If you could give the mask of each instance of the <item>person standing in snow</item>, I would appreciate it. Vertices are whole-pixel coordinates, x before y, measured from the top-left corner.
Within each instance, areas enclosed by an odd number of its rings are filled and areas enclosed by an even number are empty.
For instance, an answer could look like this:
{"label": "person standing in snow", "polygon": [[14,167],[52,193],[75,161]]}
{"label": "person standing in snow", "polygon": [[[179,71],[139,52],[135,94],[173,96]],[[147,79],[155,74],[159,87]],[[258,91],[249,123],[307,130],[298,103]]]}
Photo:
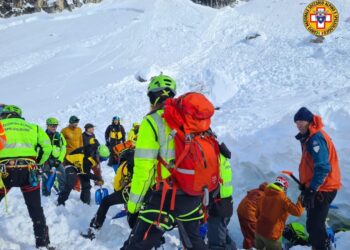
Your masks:
{"label": "person standing in snow", "polygon": [[244,237],[243,244],[243,249],[252,249],[255,245],[255,239],[257,219],[256,214],[257,208],[260,201],[263,197],[265,188],[269,184],[266,182],[260,184],[259,188],[253,189],[248,191],[246,196],[242,200],[238,206],[237,213],[240,225],[241,231]]}
{"label": "person standing in snow", "polygon": [[209,216],[208,221],[208,231],[207,235],[208,239],[209,249],[214,250],[237,250],[236,245],[229,235],[227,227],[229,223],[233,213],[233,202],[232,195],[233,191],[232,178],[232,171],[230,161],[231,157],[231,153],[224,143],[219,144],[220,154],[220,178],[223,180],[219,188],[211,193],[211,200],[208,209]]}
{"label": "person standing in snow", "polygon": [[313,249],[322,250],[330,249],[330,241],[326,233],[325,222],[328,215],[329,207],[341,186],[341,176],[337,154],[335,147],[330,137],[323,129],[323,125],[321,117],[313,114],[306,107],[301,107],[294,116],[294,121],[299,131],[295,138],[300,141],[302,148],[302,154],[301,161],[299,165],[299,177],[302,184],[300,188],[301,189],[302,203],[307,211],[307,219],[306,226]]}
{"label": "person standing in snow", "polygon": [[[49,137],[42,128],[35,124],[29,123],[22,118],[22,110],[18,107],[14,105],[8,105],[3,108],[1,115],[1,121],[5,130],[7,141],[4,148],[0,152],[1,178],[5,187],[0,189],[0,202],[12,187],[20,187],[30,216],[32,220],[35,238],[36,247],[46,247],[50,249],[49,231],[46,223],[46,219],[41,205],[40,184],[38,177],[38,166],[42,165],[50,156],[52,149]],[[39,150],[41,153],[37,154]]]}
{"label": "person standing in snow", "polygon": [[[192,249],[204,250],[208,249],[199,233],[200,221],[204,216],[202,208],[202,196],[191,196],[186,194],[180,190],[175,196],[176,200],[173,211],[170,209],[171,197],[172,196],[169,192],[164,201],[164,206],[161,212],[162,194],[162,186],[158,191],[151,188],[156,187],[156,176],[165,178],[170,175],[169,170],[161,164],[160,168],[161,176],[158,175],[157,167],[160,157],[167,163],[174,161],[175,157],[174,147],[175,148],[174,139],[169,136],[172,131],[162,116],[164,112],[164,103],[167,99],[172,98],[176,95],[176,82],[170,77],[162,74],[152,78],[149,84],[147,93],[152,109],[141,122],[135,149],[134,164],[134,169],[128,203],[127,202],[128,218],[128,222],[133,218],[138,218],[128,238],[124,243],[123,250],[136,249],[150,249],[161,244],[161,239],[166,229],[170,229],[173,225],[175,219],[181,228],[180,237],[184,244],[184,238],[194,247]],[[158,217],[161,222],[158,227],[153,223]],[[151,194],[146,196],[150,189],[152,190]],[[141,206],[145,203],[144,207],[141,211]]]}
{"label": "person standing in snow", "polygon": [[91,142],[93,142],[96,137],[95,138],[94,130],[95,126],[93,124],[89,123],[86,123],[84,127],[85,131],[82,133],[83,145],[84,146],[91,144]]}
{"label": "person standing in snow", "polygon": [[[106,129],[105,133],[105,137],[106,145],[110,150],[112,152],[113,147],[118,144],[121,143],[125,142],[125,131],[124,127],[120,124],[120,117],[116,116],[114,116],[112,120],[112,124],[109,125]],[[112,166],[116,164],[117,164],[115,158],[111,155],[108,162],[108,166]]]}
{"label": "person standing in snow", "polygon": [[[80,120],[78,117],[73,115],[69,119],[69,125],[61,130],[61,132],[65,138],[67,143],[66,150],[66,155],[68,155],[74,150],[78,148],[83,147],[82,130],[78,125],[78,124]],[[80,192],[80,182],[78,178],[77,178],[74,186],[74,190]]]}
{"label": "person standing in snow", "polygon": [[304,210],[301,204],[301,199],[299,195],[296,205],[288,198],[286,194],[289,184],[286,178],[282,176],[278,176],[274,182],[268,185],[265,189],[263,198],[259,202],[256,214],[257,218],[257,223],[255,239],[255,248],[259,250],[267,249],[268,250],[282,250],[282,236],[286,221],[289,215],[289,214],[300,217]]}
{"label": "person standing in snow", "polygon": [[[93,144],[98,141],[95,136],[94,131],[95,126],[93,124],[89,123],[86,123],[84,127],[85,130],[82,135],[83,141],[83,146],[85,147],[89,145],[89,144]],[[92,168],[94,175],[101,177],[101,169],[100,162],[96,167]],[[98,183],[99,182],[95,181],[95,185],[98,185]],[[98,146],[100,145],[98,142]],[[96,157],[95,155],[94,157]]]}
{"label": "person standing in snow", "polygon": [[65,181],[65,171],[62,163],[65,157],[66,153],[66,141],[62,133],[57,132],[57,127],[59,123],[57,119],[53,117],[51,117],[46,120],[47,128],[46,132],[50,139],[52,147],[52,152],[49,158],[43,166],[43,172],[46,173],[42,175],[42,193],[44,196],[48,196],[51,194],[51,190],[47,190],[47,186],[46,184],[47,180],[46,176],[50,174],[53,168],[56,168],[57,177],[59,185],[58,188],[59,190],[63,190],[64,185]]}

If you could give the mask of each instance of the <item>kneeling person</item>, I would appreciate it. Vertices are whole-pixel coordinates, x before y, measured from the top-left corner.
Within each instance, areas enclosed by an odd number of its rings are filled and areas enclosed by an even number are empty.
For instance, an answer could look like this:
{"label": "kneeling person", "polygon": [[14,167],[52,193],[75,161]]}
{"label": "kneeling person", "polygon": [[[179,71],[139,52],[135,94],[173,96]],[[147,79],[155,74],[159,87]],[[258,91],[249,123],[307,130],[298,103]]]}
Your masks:
{"label": "kneeling person", "polygon": [[102,177],[92,174],[91,170],[98,165],[99,162],[107,160],[110,154],[109,150],[106,146],[98,144],[96,139],[96,143],[83,147],[77,149],[72,152],[66,156],[65,165],[66,182],[64,188],[60,193],[58,198],[57,205],[65,205],[65,202],[68,198],[70,193],[74,187],[78,175],[80,180],[81,186],[81,193],[80,198],[83,203],[90,204],[91,198],[91,194],[90,190],[91,188],[90,179],[97,181],[99,185],[103,185],[103,181]]}

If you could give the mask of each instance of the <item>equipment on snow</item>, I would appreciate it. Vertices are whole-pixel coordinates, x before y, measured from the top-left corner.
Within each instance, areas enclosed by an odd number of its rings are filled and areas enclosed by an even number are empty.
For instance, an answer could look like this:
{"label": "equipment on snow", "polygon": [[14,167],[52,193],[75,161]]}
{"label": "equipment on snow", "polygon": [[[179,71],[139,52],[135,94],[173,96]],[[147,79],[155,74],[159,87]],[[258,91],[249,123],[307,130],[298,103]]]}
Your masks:
{"label": "equipment on snow", "polygon": [[50,172],[51,173],[47,176],[46,187],[49,192],[50,192],[52,188],[54,185],[55,180],[56,178],[57,172],[55,167],[53,167]]}
{"label": "equipment on snow", "polygon": [[109,195],[109,192],[107,188],[103,188],[101,187],[95,191],[95,203],[98,205],[100,205],[102,201],[105,197]]}

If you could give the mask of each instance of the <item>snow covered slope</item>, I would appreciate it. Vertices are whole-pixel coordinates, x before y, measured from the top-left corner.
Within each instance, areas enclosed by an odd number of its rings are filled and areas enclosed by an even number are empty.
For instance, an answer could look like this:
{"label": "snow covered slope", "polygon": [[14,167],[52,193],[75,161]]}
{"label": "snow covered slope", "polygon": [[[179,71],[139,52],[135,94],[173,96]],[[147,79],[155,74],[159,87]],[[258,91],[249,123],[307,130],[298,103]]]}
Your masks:
{"label": "snow covered slope", "polygon": [[[147,84],[135,80],[136,73],[148,78],[162,71],[177,79],[179,94],[190,90],[205,92],[216,105],[221,107],[214,117],[213,126],[219,137],[231,147],[234,155],[232,160],[235,190],[234,197],[236,206],[247,190],[255,187],[264,180],[272,181],[280,170],[289,169],[296,173],[300,155],[300,147],[294,136],[297,132],[293,122],[293,115],[300,106],[306,106],[323,117],[326,128],[334,141],[339,155],[343,177],[343,187],[334,202],[341,208],[331,212],[344,221],[350,221],[348,198],[350,194],[349,146],[350,108],[350,1],[332,0],[340,13],[340,22],[336,31],[325,39],[324,44],[312,44],[308,42],[312,38],[304,28],[301,20],[303,10],[309,1],[270,0],[241,2],[236,7],[217,10],[194,4],[186,0],[107,0],[98,5],[87,5],[74,11],[51,15],[42,13],[0,20],[0,103],[18,104],[23,110],[26,119],[44,125],[45,118],[55,115],[61,122],[61,127],[65,126],[70,115],[78,115],[81,119],[81,126],[90,121],[95,124],[98,138],[103,141],[103,132],[115,114],[119,115],[128,130],[134,121],[140,121],[149,108],[145,92]],[[55,207],[53,202],[56,197],[42,198],[53,244],[64,249],[106,249],[119,247],[128,235],[127,225],[123,219],[106,224],[96,242],[92,243],[78,236],[79,232],[86,228],[97,207],[80,204],[78,193],[73,193],[65,208]],[[32,226],[19,190],[13,189],[9,196],[9,215],[2,212],[5,202],[1,202],[0,249],[31,249],[34,244]],[[237,218],[233,218],[229,230],[240,246],[241,238]],[[167,235],[167,250],[179,245],[176,232]],[[103,174],[106,180],[112,180],[113,172],[105,166]],[[291,184],[290,196],[296,199],[297,191],[295,184]],[[249,41],[244,38],[257,33],[261,35]],[[108,216],[113,216],[118,209],[112,208]],[[350,240],[347,233],[344,237]]]}

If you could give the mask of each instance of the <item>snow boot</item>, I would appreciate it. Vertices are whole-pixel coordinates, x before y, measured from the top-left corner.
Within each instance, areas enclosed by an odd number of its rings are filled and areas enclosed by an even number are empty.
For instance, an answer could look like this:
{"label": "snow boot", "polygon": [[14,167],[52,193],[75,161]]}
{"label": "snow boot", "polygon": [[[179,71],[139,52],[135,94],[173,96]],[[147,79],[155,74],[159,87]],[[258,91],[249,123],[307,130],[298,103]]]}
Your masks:
{"label": "snow boot", "polygon": [[81,236],[88,239],[92,240],[96,238],[96,235],[99,230],[101,227],[101,225],[97,224],[96,221],[96,217],[93,217],[90,223],[90,226],[87,232],[85,233],[81,233]]}

